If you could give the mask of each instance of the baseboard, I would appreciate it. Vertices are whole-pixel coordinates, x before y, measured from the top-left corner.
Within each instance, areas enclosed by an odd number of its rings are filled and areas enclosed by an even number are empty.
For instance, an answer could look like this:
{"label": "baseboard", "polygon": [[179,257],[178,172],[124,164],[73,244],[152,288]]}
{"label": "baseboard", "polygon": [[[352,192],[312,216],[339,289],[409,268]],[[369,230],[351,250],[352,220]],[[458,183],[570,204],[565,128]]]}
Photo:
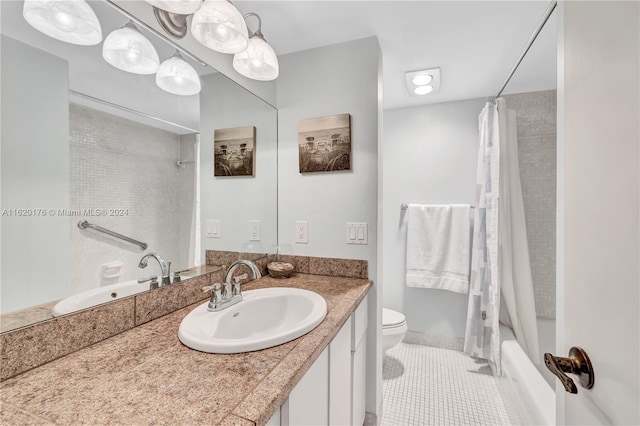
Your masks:
{"label": "baseboard", "polygon": [[412,331],[407,331],[403,341],[412,344],[417,344],[453,350],[462,351],[464,347],[464,339],[459,337],[446,336],[440,335],[434,335]]}

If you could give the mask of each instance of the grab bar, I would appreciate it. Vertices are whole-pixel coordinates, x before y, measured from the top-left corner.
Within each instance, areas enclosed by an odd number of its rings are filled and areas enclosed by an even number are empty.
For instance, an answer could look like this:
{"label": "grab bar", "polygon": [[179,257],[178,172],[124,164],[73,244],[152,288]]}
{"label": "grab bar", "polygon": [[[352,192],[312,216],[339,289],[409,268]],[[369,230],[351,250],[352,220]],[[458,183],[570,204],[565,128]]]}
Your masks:
{"label": "grab bar", "polygon": [[85,220],[78,221],[78,227],[81,229],[85,229],[90,228],[95,230],[136,245],[140,247],[142,250],[146,250],[148,246],[147,244],[133,239],[107,229],[94,224],[92,224]]}
{"label": "grab bar", "polygon": [[[403,210],[403,211],[408,209],[409,205],[410,204],[404,203],[402,203],[401,206],[401,210]],[[476,207],[474,206],[470,206],[471,209],[473,209]]]}

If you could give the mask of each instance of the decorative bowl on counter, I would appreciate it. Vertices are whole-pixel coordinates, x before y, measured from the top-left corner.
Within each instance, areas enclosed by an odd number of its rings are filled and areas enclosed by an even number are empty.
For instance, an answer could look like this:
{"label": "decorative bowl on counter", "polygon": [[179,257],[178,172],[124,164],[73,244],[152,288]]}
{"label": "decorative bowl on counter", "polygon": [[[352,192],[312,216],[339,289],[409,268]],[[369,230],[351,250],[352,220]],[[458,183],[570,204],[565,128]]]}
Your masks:
{"label": "decorative bowl on counter", "polygon": [[287,278],[293,273],[294,269],[293,265],[291,263],[281,262],[272,262],[267,265],[267,269],[271,277],[276,278]]}

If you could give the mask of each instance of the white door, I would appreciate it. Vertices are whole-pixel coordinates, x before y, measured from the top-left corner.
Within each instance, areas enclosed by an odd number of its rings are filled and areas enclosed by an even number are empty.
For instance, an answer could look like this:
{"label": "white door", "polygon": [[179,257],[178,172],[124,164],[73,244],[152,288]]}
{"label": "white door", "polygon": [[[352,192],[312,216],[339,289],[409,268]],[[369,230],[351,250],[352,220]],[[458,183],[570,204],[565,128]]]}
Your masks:
{"label": "white door", "polygon": [[567,357],[570,346],[579,346],[586,350],[594,367],[595,383],[590,391],[577,384],[578,392],[575,396],[565,392],[557,381],[558,424],[640,424],[640,316],[640,254],[640,148],[640,93],[639,42],[640,2],[609,2],[569,1],[559,4],[558,109],[558,342],[556,356]]}

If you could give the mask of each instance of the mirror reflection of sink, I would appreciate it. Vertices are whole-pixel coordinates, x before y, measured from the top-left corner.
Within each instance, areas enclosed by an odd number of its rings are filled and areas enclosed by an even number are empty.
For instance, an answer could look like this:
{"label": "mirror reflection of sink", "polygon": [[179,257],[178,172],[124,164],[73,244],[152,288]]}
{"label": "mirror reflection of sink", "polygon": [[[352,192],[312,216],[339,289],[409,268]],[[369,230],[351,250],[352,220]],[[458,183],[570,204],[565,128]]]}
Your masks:
{"label": "mirror reflection of sink", "polygon": [[137,280],[132,280],[105,286],[81,292],[61,300],[52,309],[52,315],[55,317],[84,309],[123,298],[149,290],[149,283],[138,283]]}
{"label": "mirror reflection of sink", "polygon": [[192,349],[210,353],[237,353],[254,351],[271,347],[291,341],[311,331],[325,318],[327,310],[325,298],[316,293],[305,289],[275,287],[243,292],[243,300],[237,304],[218,312],[209,312],[207,308],[208,302],[201,304],[187,315],[180,324],[178,335],[181,342]]}

